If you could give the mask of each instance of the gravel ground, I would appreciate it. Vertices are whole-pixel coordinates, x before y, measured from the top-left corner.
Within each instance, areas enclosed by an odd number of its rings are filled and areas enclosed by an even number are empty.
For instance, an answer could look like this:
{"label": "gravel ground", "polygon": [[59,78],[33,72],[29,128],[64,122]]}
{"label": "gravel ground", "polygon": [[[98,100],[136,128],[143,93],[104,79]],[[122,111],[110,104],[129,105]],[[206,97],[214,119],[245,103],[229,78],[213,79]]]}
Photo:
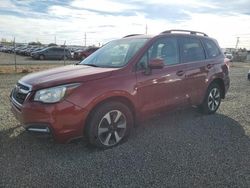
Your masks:
{"label": "gravel ground", "polygon": [[250,82],[245,79],[249,66],[237,63],[237,67],[231,68],[231,88],[220,108],[215,115],[202,115],[195,109],[186,109],[163,114],[143,123],[133,131],[127,142],[114,148],[103,151],[88,146],[84,140],[65,145],[56,144],[51,140],[35,137],[24,132],[9,110],[10,107],[8,97],[11,88],[22,75],[0,75],[0,183],[0,187],[200,187],[250,187],[250,101],[249,97],[250,89]]}

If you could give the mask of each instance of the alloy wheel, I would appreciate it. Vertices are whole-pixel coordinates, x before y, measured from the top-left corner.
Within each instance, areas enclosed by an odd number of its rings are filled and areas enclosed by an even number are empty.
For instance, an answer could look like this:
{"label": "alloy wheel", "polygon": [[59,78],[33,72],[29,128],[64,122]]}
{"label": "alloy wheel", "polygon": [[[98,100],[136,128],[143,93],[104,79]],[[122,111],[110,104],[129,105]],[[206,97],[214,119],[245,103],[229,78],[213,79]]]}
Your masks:
{"label": "alloy wheel", "polygon": [[217,88],[213,88],[210,92],[208,96],[208,108],[212,111],[218,110],[216,109],[219,107],[221,98],[220,97],[220,90]]}
{"label": "alloy wheel", "polygon": [[98,137],[101,143],[106,146],[111,146],[115,145],[120,142],[125,135],[126,130],[127,126],[127,123],[125,115],[120,111],[118,110],[112,110],[104,115],[100,122],[98,126]]}

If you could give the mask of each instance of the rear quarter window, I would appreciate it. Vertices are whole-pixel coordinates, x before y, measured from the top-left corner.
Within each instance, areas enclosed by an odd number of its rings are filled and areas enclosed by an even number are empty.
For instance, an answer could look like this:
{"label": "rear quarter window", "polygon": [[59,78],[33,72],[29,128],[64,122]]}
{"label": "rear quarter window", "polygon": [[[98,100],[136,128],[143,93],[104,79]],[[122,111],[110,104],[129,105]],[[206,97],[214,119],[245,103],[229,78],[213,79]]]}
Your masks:
{"label": "rear quarter window", "polygon": [[180,38],[180,46],[182,61],[182,63],[184,63],[196,61],[200,61],[205,60],[205,52],[200,40],[198,38],[194,38],[184,37],[182,38]]}
{"label": "rear quarter window", "polygon": [[214,58],[220,55],[221,53],[219,48],[213,40],[209,39],[202,39],[203,42],[206,50],[207,51],[207,55],[209,59]]}

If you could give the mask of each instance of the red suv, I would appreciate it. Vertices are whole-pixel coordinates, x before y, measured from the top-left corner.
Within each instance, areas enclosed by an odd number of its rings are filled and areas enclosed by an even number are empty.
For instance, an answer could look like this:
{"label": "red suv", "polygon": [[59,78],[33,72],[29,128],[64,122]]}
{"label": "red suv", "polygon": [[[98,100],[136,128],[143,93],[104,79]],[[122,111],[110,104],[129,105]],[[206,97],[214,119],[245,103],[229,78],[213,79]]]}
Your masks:
{"label": "red suv", "polygon": [[73,57],[74,59],[79,60],[79,59],[83,60],[87,57],[93,53],[100,48],[98,47],[90,47],[90,48],[83,50],[79,50],[75,52],[74,51]]}
{"label": "red suv", "polygon": [[216,40],[209,38],[206,34],[198,32],[181,30],[170,30],[153,37],[142,35],[131,36],[110,42],[78,64],[61,67],[28,75],[19,80],[11,95],[12,110],[17,119],[23,124],[27,131],[48,134],[52,135],[57,142],[64,143],[78,137],[86,136],[91,144],[104,148],[115,146],[127,137],[135,121],[148,117],[162,110],[194,105],[199,107],[205,114],[211,114],[216,112],[229,87],[229,71],[226,59],[220,49]]}

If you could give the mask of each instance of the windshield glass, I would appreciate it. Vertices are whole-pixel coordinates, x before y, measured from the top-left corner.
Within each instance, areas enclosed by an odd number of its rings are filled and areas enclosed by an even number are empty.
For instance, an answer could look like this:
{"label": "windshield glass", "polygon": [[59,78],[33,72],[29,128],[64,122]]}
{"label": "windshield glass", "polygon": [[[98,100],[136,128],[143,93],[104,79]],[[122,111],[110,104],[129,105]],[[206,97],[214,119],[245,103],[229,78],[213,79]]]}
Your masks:
{"label": "windshield glass", "polygon": [[128,39],[123,39],[112,41],[107,44],[95,52],[80,63],[82,65],[88,65],[98,67],[108,67],[117,68],[125,66],[128,62],[135,54],[145,43],[148,39],[143,38],[131,39],[126,38]]}

